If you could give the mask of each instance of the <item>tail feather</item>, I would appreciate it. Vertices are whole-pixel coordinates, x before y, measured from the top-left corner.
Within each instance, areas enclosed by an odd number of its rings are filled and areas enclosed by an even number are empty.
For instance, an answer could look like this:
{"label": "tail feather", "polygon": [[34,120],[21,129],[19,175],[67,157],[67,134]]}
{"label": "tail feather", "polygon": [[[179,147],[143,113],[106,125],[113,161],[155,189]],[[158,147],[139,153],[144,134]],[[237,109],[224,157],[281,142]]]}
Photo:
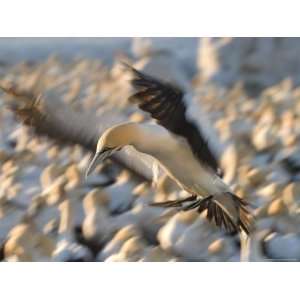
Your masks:
{"label": "tail feather", "polygon": [[[223,226],[228,232],[233,233],[239,232],[242,230],[249,235],[251,231],[253,217],[251,213],[246,207],[250,205],[246,201],[235,195],[231,193],[226,193],[224,198],[220,197],[216,198],[214,196],[210,202],[209,200],[208,207],[208,213],[207,211],[208,218],[213,220],[217,226]],[[228,199],[225,198],[229,195]]]}
{"label": "tail feather", "polygon": [[251,219],[253,218],[251,212],[245,207],[249,205],[246,201],[231,193],[227,193],[218,197],[214,196],[210,196],[190,205],[185,207],[184,210],[189,210],[198,207],[198,213],[207,212],[207,219],[214,222],[218,227],[223,227],[227,231],[231,233],[236,233],[242,230],[249,235],[251,231],[252,221]]}
{"label": "tail feather", "polygon": [[160,203],[154,204],[155,206],[168,207],[180,207],[184,211],[192,210],[197,208],[198,213],[200,214],[206,210],[206,216],[209,221],[215,223],[219,227],[224,228],[228,232],[233,234],[239,232],[244,231],[248,235],[250,234],[252,226],[253,217],[251,213],[246,207],[251,205],[244,200],[237,196],[233,194],[228,192],[220,195],[212,195],[203,199],[195,198],[194,202],[193,199],[188,199],[193,203],[183,206],[182,205],[185,201],[168,201]]}

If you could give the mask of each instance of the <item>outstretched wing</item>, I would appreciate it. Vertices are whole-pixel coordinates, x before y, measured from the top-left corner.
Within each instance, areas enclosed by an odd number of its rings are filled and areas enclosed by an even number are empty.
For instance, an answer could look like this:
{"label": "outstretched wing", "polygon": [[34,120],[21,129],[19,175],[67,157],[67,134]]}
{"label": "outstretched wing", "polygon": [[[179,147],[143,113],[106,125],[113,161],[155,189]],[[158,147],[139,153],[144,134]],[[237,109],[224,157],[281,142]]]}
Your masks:
{"label": "outstretched wing", "polygon": [[152,118],[156,119],[159,124],[165,127],[169,131],[186,139],[198,160],[203,164],[210,167],[212,169],[217,173],[219,172],[218,163],[216,158],[210,148],[200,129],[186,116],[187,108],[184,99],[184,94],[181,89],[169,83],[158,80],[141,72],[130,66],[126,65],[126,67],[132,71],[133,75],[131,82],[136,91],[129,99],[130,101],[138,103],[140,109],[151,114]]}
{"label": "outstretched wing", "polygon": [[[7,87],[0,85],[0,89],[12,97],[11,101],[7,101],[7,107],[14,112],[17,117],[19,117],[22,123],[29,126],[34,129],[35,133],[41,136],[46,136],[62,144],[78,144],[90,151],[94,151],[99,137],[106,128],[126,120],[119,114],[112,115],[110,114],[104,114],[98,116],[89,112],[76,112],[64,103],[53,97],[39,97],[33,93],[23,90],[16,86]],[[152,181],[155,174],[153,174],[153,168],[148,157],[147,163],[142,155],[129,154],[123,151],[118,152],[120,153],[116,153],[110,158],[116,163],[129,170],[138,177],[143,180]]]}

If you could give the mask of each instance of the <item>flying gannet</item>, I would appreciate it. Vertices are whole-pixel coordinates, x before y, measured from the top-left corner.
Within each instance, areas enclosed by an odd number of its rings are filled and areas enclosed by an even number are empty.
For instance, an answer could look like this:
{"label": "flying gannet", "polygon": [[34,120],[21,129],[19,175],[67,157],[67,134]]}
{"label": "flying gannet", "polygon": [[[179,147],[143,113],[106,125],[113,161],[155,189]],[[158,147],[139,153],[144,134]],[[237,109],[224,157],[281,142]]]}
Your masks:
{"label": "flying gannet", "polygon": [[137,92],[128,99],[137,103],[140,109],[151,114],[152,118],[156,120],[157,124],[149,124],[128,122],[113,126],[105,131],[98,141],[96,153],[89,166],[86,173],[87,176],[92,172],[96,165],[124,147],[129,145],[134,147],[139,152],[152,156],[172,179],[182,188],[192,195],[185,199],[154,204],[169,207],[181,207],[184,211],[197,208],[199,213],[207,210],[207,218],[214,221],[217,226],[223,227],[230,232],[244,231],[249,235],[250,227],[250,219],[251,215],[247,208],[248,203],[231,192],[230,188],[222,179],[216,158],[210,149],[208,142],[202,135],[201,129],[190,119],[189,108],[186,103],[183,91],[178,87],[145,74],[127,65],[133,76],[131,83]]}

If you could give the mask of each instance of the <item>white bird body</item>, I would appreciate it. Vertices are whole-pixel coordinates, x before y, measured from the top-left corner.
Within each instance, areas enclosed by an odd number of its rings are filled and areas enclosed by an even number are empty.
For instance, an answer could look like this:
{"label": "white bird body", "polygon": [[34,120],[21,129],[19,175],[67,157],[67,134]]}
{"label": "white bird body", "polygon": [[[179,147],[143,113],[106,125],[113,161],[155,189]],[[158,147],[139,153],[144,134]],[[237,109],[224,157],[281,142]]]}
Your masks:
{"label": "white bird body", "polygon": [[[134,140],[132,144],[138,151],[152,156],[157,159],[161,167],[165,170],[168,175],[178,183],[178,185],[192,194],[196,194],[205,197],[214,194],[229,192],[229,187],[223,182],[221,178],[200,164],[195,157],[185,140],[174,136],[161,126],[154,124],[137,124],[133,123],[129,125],[135,133]],[[177,157],[181,159],[173,159]]]}

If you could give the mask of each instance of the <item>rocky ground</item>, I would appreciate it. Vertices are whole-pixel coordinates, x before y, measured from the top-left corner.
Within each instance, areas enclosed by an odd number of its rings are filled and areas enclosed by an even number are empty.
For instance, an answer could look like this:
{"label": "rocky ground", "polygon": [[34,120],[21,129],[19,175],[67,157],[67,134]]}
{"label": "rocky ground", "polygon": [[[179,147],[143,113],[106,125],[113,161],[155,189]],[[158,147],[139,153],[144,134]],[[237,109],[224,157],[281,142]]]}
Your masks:
{"label": "rocky ground", "polygon": [[[181,193],[168,178],[162,177],[156,187],[135,176],[125,168],[110,161],[99,167],[94,175],[85,180],[84,174],[92,153],[79,145],[64,145],[49,138],[37,136],[29,127],[20,124],[11,110],[6,109],[7,97],[3,92],[0,96],[0,251],[0,260],[7,261],[238,261],[242,258],[240,236],[230,236],[209,223],[203,215],[199,216],[196,212],[181,212],[148,206],[150,202],[177,196]],[[294,86],[288,78],[277,84],[263,89],[262,93],[254,97],[244,91],[242,84],[238,83],[229,88],[205,82],[199,73],[188,79],[195,97],[212,122],[224,146],[221,161],[226,180],[237,194],[245,198],[255,206],[255,229],[251,236],[247,259],[254,261],[300,260],[300,143],[299,139],[300,121],[300,89]],[[92,111],[99,114],[114,115],[116,111],[127,119],[142,121],[145,117],[129,106],[124,97],[128,88],[122,84],[122,73],[115,63],[110,67],[98,60],[80,58],[65,62],[55,57],[50,57],[46,60],[38,63],[20,63],[0,67],[1,82],[11,82],[27,90],[39,91],[45,95],[53,95],[78,113]]]}

